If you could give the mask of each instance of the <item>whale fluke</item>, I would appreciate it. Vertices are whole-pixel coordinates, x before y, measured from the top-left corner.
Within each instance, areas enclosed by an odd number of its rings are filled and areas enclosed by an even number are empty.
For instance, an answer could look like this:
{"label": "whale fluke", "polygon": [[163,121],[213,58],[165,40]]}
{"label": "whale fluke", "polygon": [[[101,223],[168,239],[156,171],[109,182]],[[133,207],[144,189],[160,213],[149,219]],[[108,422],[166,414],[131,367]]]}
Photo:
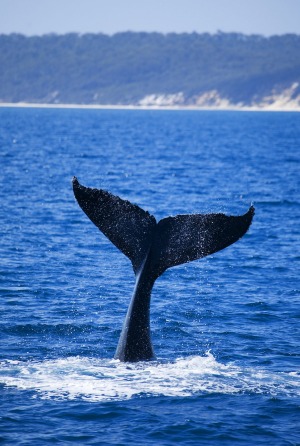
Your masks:
{"label": "whale fluke", "polygon": [[136,284],[120,338],[115,357],[123,361],[136,361],[153,359],[154,355],[150,333],[150,301],[151,291],[155,281],[166,269],[207,256],[225,248],[235,242],[246,233],[252,221],[254,210],[253,205],[243,216],[227,216],[221,213],[180,215],[164,218],[157,223],[155,217],[139,207],[104,190],[88,188],[80,185],[76,177],[73,177],[73,191],[79,205],[90,219],[109,239],[116,246],[131,260],[136,277]]}
{"label": "whale fluke", "polygon": [[159,221],[158,226],[157,242],[159,254],[159,261],[162,274],[167,268],[199,259],[228,247],[242,237],[247,231],[251,223],[254,213],[254,208],[252,205],[244,216],[227,216],[221,213],[203,214],[179,215],[165,218]]}
{"label": "whale fluke", "polygon": [[89,218],[117,248],[127,256],[131,260],[135,274],[139,269],[146,255],[149,243],[156,225],[156,221],[154,217],[139,207],[104,190],[88,188],[80,185],[76,177],[73,177],[73,188],[74,194],[79,205]]}

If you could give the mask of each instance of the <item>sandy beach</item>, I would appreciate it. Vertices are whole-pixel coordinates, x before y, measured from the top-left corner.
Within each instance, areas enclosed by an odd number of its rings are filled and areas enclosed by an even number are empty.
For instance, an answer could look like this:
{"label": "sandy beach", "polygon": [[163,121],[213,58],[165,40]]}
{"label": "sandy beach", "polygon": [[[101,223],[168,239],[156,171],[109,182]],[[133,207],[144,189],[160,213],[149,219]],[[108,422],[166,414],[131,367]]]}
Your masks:
{"label": "sandy beach", "polygon": [[124,110],[169,110],[180,111],[184,110],[189,111],[259,111],[290,112],[300,112],[300,107],[294,106],[295,107],[286,106],[277,106],[277,104],[272,104],[265,106],[236,106],[232,105],[226,106],[195,106],[173,105],[168,106],[146,105],[115,105],[111,104],[107,105],[95,104],[65,104],[59,103],[55,104],[45,103],[28,103],[24,102],[12,103],[0,103],[0,107],[5,108],[39,108],[72,109],[91,109]]}

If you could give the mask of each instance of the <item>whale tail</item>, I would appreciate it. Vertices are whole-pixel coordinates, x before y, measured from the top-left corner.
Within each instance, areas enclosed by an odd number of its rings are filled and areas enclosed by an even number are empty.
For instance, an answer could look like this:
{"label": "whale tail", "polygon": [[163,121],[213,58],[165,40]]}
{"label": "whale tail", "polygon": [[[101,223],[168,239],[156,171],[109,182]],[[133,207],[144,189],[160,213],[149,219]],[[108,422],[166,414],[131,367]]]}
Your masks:
{"label": "whale tail", "polygon": [[154,276],[158,277],[168,268],[195,260],[214,253],[225,248],[240,239],[247,231],[251,224],[254,213],[254,206],[250,207],[247,213],[241,216],[227,216],[220,213],[180,215],[164,218],[157,223],[155,217],[139,207],[104,190],[88,188],[80,185],[76,177],[73,177],[73,191],[79,205],[89,218],[119,250],[123,252],[131,261],[135,274],[138,273],[150,249],[152,253]]}

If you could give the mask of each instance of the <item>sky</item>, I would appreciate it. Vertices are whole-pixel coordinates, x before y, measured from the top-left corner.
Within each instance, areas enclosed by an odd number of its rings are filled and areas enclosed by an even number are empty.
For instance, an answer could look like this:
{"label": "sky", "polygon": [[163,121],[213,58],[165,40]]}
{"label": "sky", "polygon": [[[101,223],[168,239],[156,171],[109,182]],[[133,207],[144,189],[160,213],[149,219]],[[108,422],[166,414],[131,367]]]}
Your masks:
{"label": "sky", "polygon": [[121,31],[172,32],[204,32],[215,33],[219,31],[226,32],[238,32],[246,34],[259,34],[267,36],[276,34],[295,33],[300,34],[300,0],[0,0],[0,34],[8,34],[14,32],[29,35],[40,35],[50,33],[64,34],[68,32],[113,34]]}

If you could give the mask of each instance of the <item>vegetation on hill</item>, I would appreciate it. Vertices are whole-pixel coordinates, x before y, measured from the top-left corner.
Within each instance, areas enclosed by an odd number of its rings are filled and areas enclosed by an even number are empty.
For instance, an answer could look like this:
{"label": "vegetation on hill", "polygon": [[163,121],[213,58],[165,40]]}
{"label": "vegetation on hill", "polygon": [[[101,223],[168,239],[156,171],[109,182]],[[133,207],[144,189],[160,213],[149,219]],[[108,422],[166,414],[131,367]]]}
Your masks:
{"label": "vegetation on hill", "polygon": [[[300,36],[291,34],[266,38],[258,35],[247,36],[235,33],[199,34],[179,34],[141,33],[125,32],[110,36],[102,34],[73,34],[60,35],[52,34],[41,36],[27,37],[18,34],[0,35],[0,102],[76,103],[81,104],[136,104],[143,103],[143,98],[163,95],[178,104],[195,104],[201,95],[214,91],[221,97],[226,98],[232,103],[250,104],[266,96],[296,85],[293,91],[294,96],[299,93],[300,75]],[[212,95],[207,96],[207,100],[215,100]]]}

